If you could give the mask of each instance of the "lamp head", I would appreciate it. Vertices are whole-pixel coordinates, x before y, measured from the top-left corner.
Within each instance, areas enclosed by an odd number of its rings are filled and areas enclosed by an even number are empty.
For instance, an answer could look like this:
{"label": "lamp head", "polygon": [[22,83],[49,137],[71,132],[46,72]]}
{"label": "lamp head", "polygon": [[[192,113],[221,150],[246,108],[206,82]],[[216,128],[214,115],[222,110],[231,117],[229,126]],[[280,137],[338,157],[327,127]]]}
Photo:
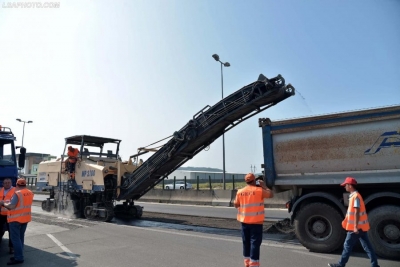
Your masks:
{"label": "lamp head", "polygon": [[33,121],[29,121],[26,123],[33,123]]}
{"label": "lamp head", "polygon": [[19,118],[15,119],[20,122],[21,122],[21,119],[17,119]]}
{"label": "lamp head", "polygon": [[217,54],[213,54],[212,57],[217,61],[219,61],[219,56]]}
{"label": "lamp head", "polygon": [[230,67],[230,63],[228,62],[227,62],[223,64],[225,67]]}

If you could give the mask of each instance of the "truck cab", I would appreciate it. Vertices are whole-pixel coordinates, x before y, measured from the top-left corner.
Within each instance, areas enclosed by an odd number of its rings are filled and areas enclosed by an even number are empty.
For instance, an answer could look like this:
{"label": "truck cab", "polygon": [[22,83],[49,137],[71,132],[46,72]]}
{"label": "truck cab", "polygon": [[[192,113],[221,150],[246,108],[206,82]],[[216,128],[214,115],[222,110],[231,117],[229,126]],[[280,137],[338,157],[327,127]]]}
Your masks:
{"label": "truck cab", "polygon": [[10,128],[6,127],[2,127],[0,124],[0,187],[4,186],[3,185],[3,180],[6,178],[12,178],[12,184],[15,186],[18,175],[18,167],[23,168],[24,166],[26,149],[20,146],[20,155],[18,160],[18,164],[17,166],[17,162],[15,150],[16,149],[15,144],[16,139]]}

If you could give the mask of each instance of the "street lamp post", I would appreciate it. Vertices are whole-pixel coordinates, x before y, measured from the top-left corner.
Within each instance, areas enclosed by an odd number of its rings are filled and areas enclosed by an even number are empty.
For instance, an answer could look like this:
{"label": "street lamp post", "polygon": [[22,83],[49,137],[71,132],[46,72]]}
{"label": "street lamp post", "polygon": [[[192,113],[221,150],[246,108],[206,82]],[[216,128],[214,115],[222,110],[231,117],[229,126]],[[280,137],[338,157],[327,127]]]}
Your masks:
{"label": "street lamp post", "polygon": [[22,142],[22,146],[23,148],[24,134],[25,123],[33,123],[33,121],[24,121],[20,119],[16,119],[17,121],[22,122],[23,122],[23,131]]}
{"label": "street lamp post", "polygon": [[[222,99],[224,98],[223,89],[223,66],[226,67],[230,67],[230,63],[228,62],[222,62],[217,54],[213,54],[212,56],[216,61],[220,63],[221,67],[221,87]],[[223,189],[226,190],[225,173],[225,149],[224,132],[222,136],[223,140]]]}

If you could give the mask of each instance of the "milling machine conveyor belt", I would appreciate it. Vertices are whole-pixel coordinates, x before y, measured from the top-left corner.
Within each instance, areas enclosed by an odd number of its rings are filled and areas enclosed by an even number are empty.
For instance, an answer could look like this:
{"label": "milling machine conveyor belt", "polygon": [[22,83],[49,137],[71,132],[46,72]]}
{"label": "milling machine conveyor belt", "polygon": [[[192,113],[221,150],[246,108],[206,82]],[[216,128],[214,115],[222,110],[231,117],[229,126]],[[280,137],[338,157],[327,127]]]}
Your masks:
{"label": "milling machine conveyor belt", "polygon": [[278,103],[295,94],[295,88],[289,84],[285,85],[285,79],[280,75],[272,79],[268,79],[261,74],[258,80],[240,89],[223,99],[212,107],[207,106],[194,115],[192,119],[180,130],[174,133],[172,138],[131,174],[123,178],[117,200],[130,199],[137,200],[175,170],[213,142],[224,133],[234,127],[241,122]]}

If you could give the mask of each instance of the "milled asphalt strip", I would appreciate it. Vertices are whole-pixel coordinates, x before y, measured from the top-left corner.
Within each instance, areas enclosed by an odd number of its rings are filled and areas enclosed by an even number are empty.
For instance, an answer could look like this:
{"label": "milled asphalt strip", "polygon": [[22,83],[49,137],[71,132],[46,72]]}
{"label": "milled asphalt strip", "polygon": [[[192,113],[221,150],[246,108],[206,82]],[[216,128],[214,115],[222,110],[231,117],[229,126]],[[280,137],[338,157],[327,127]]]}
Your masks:
{"label": "milled asphalt strip", "polygon": [[58,240],[52,235],[51,234],[47,234],[47,236],[55,242],[62,250],[68,254],[71,259],[75,259],[75,254],[74,254]]}
{"label": "milled asphalt strip", "polygon": [[[210,207],[218,209],[231,209],[234,207],[218,206],[197,205],[191,204],[184,204],[184,206],[188,206],[197,208]],[[149,202],[137,201],[136,204],[142,204],[159,205],[163,205],[167,204],[173,206],[182,206],[182,204],[166,203]],[[278,210],[287,211],[287,208],[265,208],[268,210]]]}
{"label": "milled asphalt strip", "polygon": [[[123,225],[118,225],[116,226],[123,227],[127,227],[132,228],[149,231],[156,232],[164,233],[183,236],[194,237],[206,239],[216,240],[225,241],[231,242],[242,243],[242,240],[238,240],[223,238],[208,236],[203,236],[191,234],[177,232],[173,232],[170,230],[167,231],[158,229],[144,228],[135,226]],[[287,244],[279,244],[265,243],[260,244],[263,246],[272,247],[282,248],[286,248],[294,250],[305,250],[307,249],[302,246],[298,246]],[[264,239],[263,242],[265,241]]]}

